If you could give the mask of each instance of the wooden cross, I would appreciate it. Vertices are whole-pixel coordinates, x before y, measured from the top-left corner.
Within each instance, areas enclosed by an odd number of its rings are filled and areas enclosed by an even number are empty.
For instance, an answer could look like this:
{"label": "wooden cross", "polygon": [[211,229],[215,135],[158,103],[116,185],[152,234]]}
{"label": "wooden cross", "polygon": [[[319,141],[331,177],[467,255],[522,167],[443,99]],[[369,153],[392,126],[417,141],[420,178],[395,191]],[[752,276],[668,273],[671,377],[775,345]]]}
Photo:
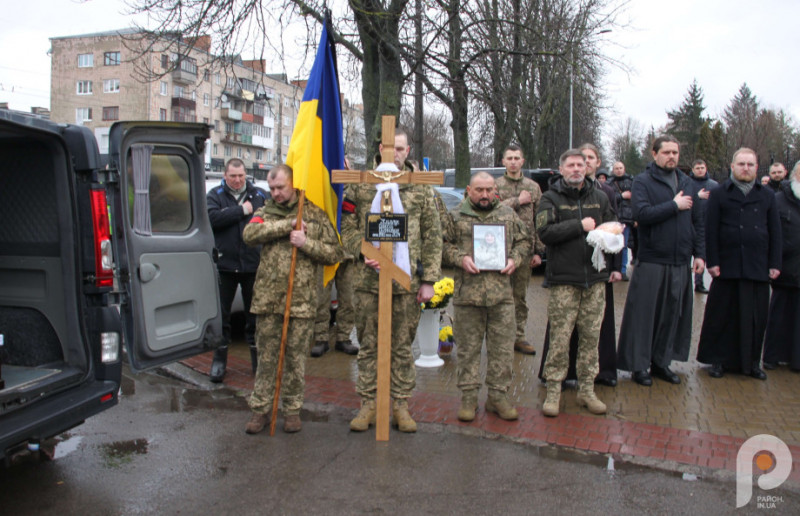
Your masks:
{"label": "wooden cross", "polygon": [[[392,280],[396,281],[403,288],[410,291],[410,277],[393,262],[393,242],[380,242],[380,248],[376,248],[368,241],[362,239],[361,252],[365,257],[379,262],[378,329],[377,385],[376,402],[376,441],[389,441],[389,431],[392,307]],[[443,172],[409,173],[399,173],[368,171],[334,170],[332,176],[332,183],[367,183],[372,184],[393,182],[399,184],[419,184],[438,185],[443,183]],[[395,151],[395,116],[382,116],[382,147],[381,157],[382,163],[393,163]],[[387,196],[382,203],[382,211],[392,211],[391,197]]]}

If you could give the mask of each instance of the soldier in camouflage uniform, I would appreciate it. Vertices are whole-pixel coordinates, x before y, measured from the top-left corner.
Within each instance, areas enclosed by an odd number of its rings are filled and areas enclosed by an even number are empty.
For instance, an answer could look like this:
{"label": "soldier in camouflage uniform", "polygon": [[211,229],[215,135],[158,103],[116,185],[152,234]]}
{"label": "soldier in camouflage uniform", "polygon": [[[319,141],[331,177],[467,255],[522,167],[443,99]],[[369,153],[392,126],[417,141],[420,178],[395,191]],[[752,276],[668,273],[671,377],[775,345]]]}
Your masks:
{"label": "soldier in camouflage uniform", "polygon": [[[335,349],[350,355],[357,355],[358,347],[352,343],[350,336],[354,326],[355,314],[353,300],[352,278],[353,274],[353,259],[348,254],[345,259],[339,263],[334,279],[327,284],[323,286],[323,267],[319,272],[319,290],[317,311],[314,328],[314,345],[310,353],[312,357],[319,357],[328,351],[331,331],[335,332]],[[331,330],[331,293],[334,282],[336,287],[338,306],[336,313],[336,328]]]}
{"label": "soldier in camouflage uniform", "polygon": [[268,178],[272,199],[256,212],[242,234],[247,245],[263,245],[256,277],[251,312],[257,315],[256,345],[258,349],[258,365],[253,392],[249,400],[252,416],[246,427],[246,432],[252,434],[261,432],[269,421],[275,389],[277,366],[287,294],[289,267],[293,247],[298,248],[281,389],[281,397],[285,432],[297,432],[302,428],[299,414],[303,403],[305,358],[311,345],[316,307],[319,265],[334,265],[344,257],[335,230],[324,212],[309,201],[304,204],[302,230],[294,230],[298,212],[298,192],[293,188],[291,167],[280,165],[269,171]]}
{"label": "soldier in camouflage uniform", "polygon": [[531,276],[531,268],[541,266],[545,246],[537,236],[534,219],[542,194],[540,187],[536,182],[522,175],[521,168],[525,162],[521,148],[514,144],[510,144],[504,151],[502,163],[506,168],[506,174],[496,180],[497,193],[503,204],[512,208],[526,226],[528,233],[532,238],[531,252],[521,260],[511,278],[515,308],[516,326],[516,335],[514,347],[516,351],[532,355],[535,354],[535,349],[525,338],[525,333],[528,315],[528,308],[526,300],[527,291]]}
{"label": "soldier in camouflage uniform", "polygon": [[[445,264],[456,268],[454,303],[454,331],[457,342],[458,386],[462,393],[462,401],[458,413],[458,420],[470,422],[475,418],[478,393],[481,386],[480,366],[482,343],[486,339],[487,359],[486,382],[489,392],[485,408],[487,412],[497,413],[502,419],[515,420],[519,415],[506,396],[511,380],[515,326],[515,318],[511,279],[518,262],[527,268],[531,242],[524,224],[511,208],[500,204],[495,195],[495,181],[489,173],[480,172],[472,176],[466,191],[467,197],[452,214],[455,229],[454,238],[448,237],[444,245],[443,259]],[[480,270],[473,259],[473,226],[479,224],[503,224],[505,233],[505,267],[498,271]]]}
{"label": "soldier in camouflage uniform", "polygon": [[[550,189],[543,195],[536,217],[536,226],[540,237],[548,249],[546,276],[550,287],[549,292],[548,315],[551,327],[550,348],[543,372],[547,383],[547,396],[543,406],[544,416],[558,416],[562,381],[567,377],[570,338],[574,328],[578,330],[578,357],[576,363],[578,382],[577,402],[596,414],[606,413],[606,406],[594,394],[594,380],[598,372],[598,343],[605,305],[605,283],[610,280],[607,269],[596,271],[591,262],[592,248],[586,241],[586,234],[602,223],[616,220],[606,195],[595,187],[595,182],[585,176],[585,159],[579,150],[571,149],[562,154],[560,161],[561,176],[553,180]],[[621,274],[616,270],[611,273],[610,281],[621,281]]]}
{"label": "soldier in camouflage uniform", "polygon": [[[406,184],[398,186],[402,208],[408,216],[407,236],[412,290],[408,292],[393,283],[392,300],[391,392],[394,423],[403,432],[416,432],[416,424],[409,414],[407,401],[415,387],[416,373],[411,349],[420,315],[420,304],[434,296],[433,285],[441,276],[442,230],[432,187],[425,185]],[[359,340],[357,392],[361,397],[362,408],[350,424],[351,431],[365,431],[375,422],[376,412],[375,402],[377,373],[378,285],[377,262],[362,257],[360,250],[365,231],[366,216],[377,193],[375,185],[365,184],[354,184],[347,187],[342,210],[341,237],[346,251],[360,258],[356,260],[353,282],[355,292],[356,324]],[[405,165],[405,158],[408,152],[407,136],[399,130],[395,137],[395,164],[403,170],[410,171]]]}

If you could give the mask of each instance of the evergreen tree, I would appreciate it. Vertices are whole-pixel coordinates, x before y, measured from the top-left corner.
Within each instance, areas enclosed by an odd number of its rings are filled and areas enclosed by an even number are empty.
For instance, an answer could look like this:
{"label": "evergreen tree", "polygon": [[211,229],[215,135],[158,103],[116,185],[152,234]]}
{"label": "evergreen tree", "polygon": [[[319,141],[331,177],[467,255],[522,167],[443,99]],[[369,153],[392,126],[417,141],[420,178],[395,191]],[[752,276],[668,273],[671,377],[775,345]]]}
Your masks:
{"label": "evergreen tree", "polygon": [[727,140],[726,158],[730,159],[734,151],[741,147],[756,148],[758,142],[756,134],[756,126],[760,111],[757,98],[752,93],[747,84],[743,83],[737,94],[725,109],[722,117],[725,124]]}
{"label": "evergreen tree", "polygon": [[676,137],[681,142],[680,165],[688,167],[696,157],[698,141],[702,127],[709,119],[702,116],[705,107],[703,103],[703,93],[695,78],[690,86],[682,104],[675,110],[666,112],[670,121],[666,132]]}

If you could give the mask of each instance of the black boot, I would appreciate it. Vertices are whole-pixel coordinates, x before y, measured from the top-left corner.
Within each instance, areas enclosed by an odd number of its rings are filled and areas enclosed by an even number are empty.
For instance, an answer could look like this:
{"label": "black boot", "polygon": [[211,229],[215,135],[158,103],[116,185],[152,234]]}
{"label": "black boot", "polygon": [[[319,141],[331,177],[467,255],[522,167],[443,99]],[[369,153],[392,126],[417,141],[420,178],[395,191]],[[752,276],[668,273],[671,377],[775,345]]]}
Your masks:
{"label": "black boot", "polygon": [[210,373],[210,381],[216,383],[222,382],[225,374],[227,362],[228,349],[227,345],[219,347],[215,350]]}
{"label": "black boot", "polygon": [[249,346],[252,366],[253,375],[255,376],[257,368],[258,362],[258,357],[257,348],[254,344]]}

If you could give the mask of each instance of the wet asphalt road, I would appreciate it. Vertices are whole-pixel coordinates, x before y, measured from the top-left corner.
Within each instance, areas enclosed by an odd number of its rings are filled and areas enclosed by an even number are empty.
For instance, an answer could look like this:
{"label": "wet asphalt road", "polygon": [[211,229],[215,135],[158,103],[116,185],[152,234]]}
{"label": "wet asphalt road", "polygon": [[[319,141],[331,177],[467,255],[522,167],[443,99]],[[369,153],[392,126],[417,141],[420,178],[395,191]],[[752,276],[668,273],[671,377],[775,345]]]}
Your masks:
{"label": "wet asphalt road", "polygon": [[[0,514],[117,515],[140,514],[585,514],[711,514],[734,513],[735,485],[729,478],[687,480],[674,473],[619,463],[610,467],[608,457],[571,453],[503,440],[453,433],[436,425],[422,425],[418,434],[407,435],[392,431],[389,443],[376,443],[373,432],[359,434],[348,432],[348,412],[303,412],[303,432],[291,435],[281,432],[281,419],[275,435],[247,436],[242,430],[250,415],[243,399],[226,390],[202,391],[181,382],[149,374],[126,376],[119,405],[61,436],[50,461],[32,453],[18,456],[10,466],[0,468]],[[796,512],[800,504],[800,493],[780,487],[775,513]],[[752,504],[750,512],[764,513]]]}

